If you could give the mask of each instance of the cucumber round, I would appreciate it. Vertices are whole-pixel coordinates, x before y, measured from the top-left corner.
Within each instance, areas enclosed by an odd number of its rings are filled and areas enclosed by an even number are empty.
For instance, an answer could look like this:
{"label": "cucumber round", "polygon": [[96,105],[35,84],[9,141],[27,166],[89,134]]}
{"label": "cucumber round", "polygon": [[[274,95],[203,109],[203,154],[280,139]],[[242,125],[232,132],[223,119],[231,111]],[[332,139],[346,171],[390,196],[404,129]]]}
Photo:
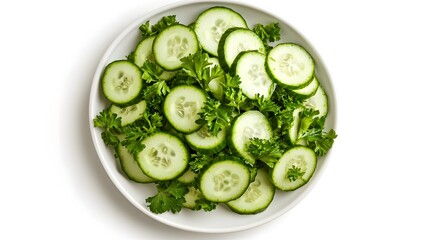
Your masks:
{"label": "cucumber round", "polygon": [[300,45],[293,43],[284,43],[277,45],[268,53],[266,63],[266,70],[270,77],[280,85],[290,89],[298,89],[307,86],[313,78],[314,72],[314,61],[310,54]]}
{"label": "cucumber round", "polygon": [[[137,46],[133,54],[133,56],[134,62],[137,66],[142,67],[146,61],[155,61],[153,54],[152,48],[153,46],[153,42],[156,36],[150,36],[141,41]],[[161,75],[158,77],[162,80],[169,80],[173,78],[176,74],[177,71],[163,71]]]}
{"label": "cucumber round", "polygon": [[295,146],[286,151],[278,161],[277,161],[272,170],[271,176],[274,186],[281,190],[286,191],[291,191],[296,189],[304,185],[309,181],[313,174],[317,164],[316,154],[313,150],[307,147],[303,146]]}
{"label": "cucumber round", "polygon": [[135,104],[129,106],[123,107],[122,108],[114,105],[110,106],[109,111],[111,113],[118,115],[116,116],[121,118],[121,126],[125,126],[132,123],[137,120],[143,117],[143,114],[146,110],[146,102],[147,101],[143,100]]}
{"label": "cucumber round", "polygon": [[326,117],[328,113],[328,98],[322,86],[319,86],[315,94],[309,98],[305,99],[304,104],[304,105],[319,111],[319,113],[316,117]]}
{"label": "cucumber round", "polygon": [[202,173],[200,180],[200,190],[203,195],[205,199],[215,202],[227,202],[239,198],[246,190],[249,185],[250,181],[250,172],[247,167],[243,164],[232,160],[222,160],[224,161],[219,161],[212,164]]}
{"label": "cucumber round", "polygon": [[251,99],[255,99],[256,95],[263,96],[265,100],[270,98],[275,86],[273,82],[268,75],[265,70],[265,62],[266,56],[260,52],[254,51],[247,51],[239,54],[236,58],[232,66],[232,70],[234,74],[240,76],[241,84],[240,82],[240,87],[245,95]]}
{"label": "cucumber round", "polygon": [[163,107],[164,113],[168,121],[174,129],[180,132],[185,133],[191,133],[196,131],[203,127],[195,122],[200,118],[199,112],[202,112],[202,109],[206,100],[206,97],[204,93],[201,89],[191,85],[181,85],[172,89],[168,94],[165,99]]}
{"label": "cucumber round", "polygon": [[224,70],[228,72],[238,54],[244,51],[255,50],[265,54],[265,47],[262,40],[260,39],[258,35],[249,29],[243,28],[230,28],[223,34],[220,40],[218,48],[218,52],[219,62],[221,66]]}
{"label": "cucumber round", "polygon": [[133,58],[134,62],[137,66],[142,67],[143,65],[147,60],[154,61],[153,50],[152,52],[153,42],[156,36],[151,36],[146,38],[141,41],[140,42],[135,49],[133,54]]}
{"label": "cucumber round", "polygon": [[180,24],[176,24],[168,27],[163,30],[158,34],[154,40],[152,49],[153,51],[155,61],[163,68],[166,70],[178,70],[182,64],[181,59],[191,54],[195,54],[198,50],[199,44],[197,37],[194,31],[189,27]]}
{"label": "cucumber round", "polygon": [[118,60],[114,61],[107,65],[103,73],[101,81],[102,85],[102,90],[104,95],[108,100],[114,104],[121,106],[128,105],[134,102],[138,97],[140,93],[143,86],[142,78],[141,77],[142,73],[139,67],[133,63],[129,61],[125,60]]}
{"label": "cucumber round", "polygon": [[219,56],[217,51],[220,39],[225,31],[230,28],[235,27],[247,28],[247,24],[244,18],[238,13],[229,8],[218,6],[207,9],[202,12],[198,17],[195,23],[194,28],[197,35],[199,41],[203,49],[210,54],[214,56]]}
{"label": "cucumber round", "polygon": [[311,97],[315,94],[318,89],[318,88],[320,84],[315,74],[313,78],[310,83],[310,84],[300,89],[295,89],[290,91],[293,93],[294,97],[295,96],[299,98],[303,99]]}
{"label": "cucumber round", "polygon": [[273,135],[272,129],[270,124],[268,120],[261,112],[255,110],[251,110],[243,113],[235,118],[227,138],[230,147],[252,165],[256,162],[256,158],[247,151],[247,145],[248,141],[252,138],[267,139],[271,139]]}
{"label": "cucumber round", "polygon": [[184,136],[189,146],[193,149],[199,152],[205,153],[209,153],[213,154],[218,152],[222,150],[226,145],[226,136],[227,130],[223,129],[215,136],[211,135],[208,129],[206,124],[197,131],[190,134]]}
{"label": "cucumber round", "polygon": [[128,150],[128,149],[120,144],[119,144],[116,149],[120,162],[121,167],[126,176],[131,180],[132,180],[139,183],[147,183],[154,182],[155,180],[145,174],[144,173],[133,156]]}
{"label": "cucumber round", "polygon": [[265,210],[269,206],[273,199],[275,194],[275,188],[271,181],[269,176],[265,169],[261,168],[257,172],[255,179],[248,187],[247,189],[238,199],[227,202],[226,205],[233,211],[240,214],[254,214],[259,213]]}
{"label": "cucumber round", "polygon": [[146,175],[157,180],[171,180],[181,175],[186,171],[190,157],[188,149],[182,141],[177,137],[167,133],[161,132],[157,132],[146,138],[142,142],[145,147],[141,152],[137,154],[137,161],[140,167]]}

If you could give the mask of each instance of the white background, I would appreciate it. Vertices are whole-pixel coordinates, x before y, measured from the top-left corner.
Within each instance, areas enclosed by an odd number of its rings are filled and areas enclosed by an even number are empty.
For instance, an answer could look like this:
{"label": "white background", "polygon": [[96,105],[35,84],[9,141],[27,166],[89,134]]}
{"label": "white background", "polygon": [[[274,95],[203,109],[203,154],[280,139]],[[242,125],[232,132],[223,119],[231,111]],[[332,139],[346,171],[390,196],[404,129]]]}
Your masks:
{"label": "white background", "polygon": [[1,105],[0,232],[0,239],[260,239],[312,239],[429,239],[429,116],[428,112],[429,24],[428,6],[422,1],[335,1],[331,0],[311,1],[247,0],[247,2],[278,15],[301,32],[316,48],[330,71],[338,102],[337,139],[326,171],[312,192],[290,212],[258,228],[230,234],[207,234],[186,232],[163,225],[146,216],[129,203],[111,182],[96,155],[89,132],[88,109],[90,85],[98,62],[109,45],[120,32],[135,20],[150,11],[175,1],[171,0],[139,1],[75,1],[0,1],[0,100]]}

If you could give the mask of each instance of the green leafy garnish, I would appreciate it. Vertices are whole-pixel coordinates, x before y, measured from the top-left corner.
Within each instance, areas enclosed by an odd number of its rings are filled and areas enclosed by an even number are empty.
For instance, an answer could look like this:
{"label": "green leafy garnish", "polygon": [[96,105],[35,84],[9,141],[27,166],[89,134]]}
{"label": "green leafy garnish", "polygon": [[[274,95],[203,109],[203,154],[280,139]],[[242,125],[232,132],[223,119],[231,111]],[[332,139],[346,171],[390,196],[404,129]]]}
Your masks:
{"label": "green leafy garnish", "polygon": [[275,22],[265,25],[260,24],[256,24],[253,29],[253,30],[261,39],[264,43],[266,49],[268,50],[272,48],[272,47],[267,44],[270,42],[272,42],[280,40],[281,28],[280,30],[279,23],[273,23]]}
{"label": "green leafy garnish", "polygon": [[273,168],[275,164],[282,155],[284,151],[284,150],[281,149],[280,142],[278,139],[273,139],[269,140],[267,139],[251,138],[247,145],[247,151],[252,154],[255,158],[260,160],[265,163],[268,167]]}
{"label": "green leafy garnish", "polygon": [[181,59],[182,63],[182,71],[187,75],[195,80],[205,92],[209,93],[211,91],[209,87],[210,81],[216,78],[223,76],[224,72],[218,65],[212,65],[208,60],[210,56],[206,53],[202,53],[200,50],[196,53],[188,56]]}
{"label": "green leafy garnish", "polygon": [[114,113],[110,113],[110,111],[106,108],[101,111],[93,120],[94,126],[96,127],[103,128],[104,130],[101,134],[101,136],[104,142],[107,146],[111,146],[116,147],[120,142],[120,141],[117,135],[121,133],[122,133],[121,124],[121,118],[116,116],[118,115]]}
{"label": "green leafy garnish", "polygon": [[219,100],[212,99],[208,99],[203,107],[202,112],[199,113],[200,117],[196,122],[201,125],[207,124],[208,131],[214,136],[216,136],[223,129],[230,126],[233,118],[233,114],[234,108],[227,106],[223,105]]}
{"label": "green leafy garnish", "polygon": [[189,191],[187,186],[177,181],[160,181],[157,185],[158,192],[155,196],[149,197],[145,200],[148,204],[149,209],[153,212],[158,214],[163,213],[169,211],[173,213],[180,212],[182,208],[185,201],[184,195]]}
{"label": "green leafy garnish", "polygon": [[299,168],[294,165],[292,165],[292,167],[287,170],[286,176],[289,180],[289,181],[293,182],[299,179],[302,179],[302,177],[305,173],[305,171],[302,171],[301,168]]}
{"label": "green leafy garnish", "polygon": [[155,24],[151,26],[149,21],[147,21],[139,27],[139,28],[141,32],[141,36],[144,38],[155,35],[162,31],[164,29],[168,27],[173,25],[178,24],[178,22],[175,15],[171,15],[169,16],[165,16],[162,18]]}

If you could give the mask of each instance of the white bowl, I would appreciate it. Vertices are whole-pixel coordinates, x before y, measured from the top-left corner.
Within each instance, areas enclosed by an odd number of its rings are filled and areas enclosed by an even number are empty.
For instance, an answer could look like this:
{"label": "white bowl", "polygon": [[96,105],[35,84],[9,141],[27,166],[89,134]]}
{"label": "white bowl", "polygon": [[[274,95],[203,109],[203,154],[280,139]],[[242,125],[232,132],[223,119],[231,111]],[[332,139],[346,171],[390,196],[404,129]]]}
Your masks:
{"label": "white bowl", "polygon": [[122,172],[118,162],[114,157],[112,152],[103,142],[100,135],[102,130],[93,127],[93,120],[108,104],[100,90],[100,77],[105,66],[112,61],[122,59],[134,50],[140,36],[139,26],[149,20],[151,24],[155,23],[164,15],[176,15],[177,20],[184,24],[188,24],[195,20],[199,13],[212,6],[220,5],[232,8],[243,16],[251,27],[257,23],[266,24],[272,22],[279,22],[282,32],[282,38],[280,42],[294,42],[304,46],[316,61],[316,73],[329,98],[329,112],[326,124],[327,129],[335,128],[336,112],[334,91],[330,78],[322,60],[310,43],[296,30],[278,16],[273,15],[261,9],[245,4],[232,1],[204,1],[190,0],[169,5],[153,11],[134,22],[123,31],[113,42],[107,50],[101,60],[95,73],[90,93],[89,112],[90,130],[95,148],[101,162],[110,178],[122,194],[136,207],[136,211],[141,211],[156,220],[167,225],[188,231],[220,233],[240,231],[256,227],[266,223],[284,214],[290,210],[304,198],[315,185],[327,164],[329,153],[318,160],[318,165],[312,178],[306,185],[292,192],[283,192],[278,190],[272,203],[265,211],[255,215],[240,215],[231,211],[221,204],[214,211],[208,212],[184,209],[180,212],[175,214],[170,213],[154,214],[148,209],[145,201],[147,197],[152,196],[157,192],[154,184],[139,184],[129,180]]}

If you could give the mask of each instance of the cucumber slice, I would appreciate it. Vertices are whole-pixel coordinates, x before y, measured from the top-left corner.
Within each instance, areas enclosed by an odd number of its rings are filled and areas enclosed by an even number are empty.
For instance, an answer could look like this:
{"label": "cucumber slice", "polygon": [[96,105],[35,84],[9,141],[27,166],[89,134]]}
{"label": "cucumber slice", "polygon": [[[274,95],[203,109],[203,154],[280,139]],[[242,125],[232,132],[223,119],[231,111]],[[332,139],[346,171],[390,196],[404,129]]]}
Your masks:
{"label": "cucumber slice", "polygon": [[148,183],[156,181],[145,174],[144,174],[142,170],[133,156],[128,150],[128,149],[120,144],[119,144],[117,148],[116,149],[120,162],[121,167],[126,176],[131,180],[132,180],[139,183]]}
{"label": "cucumber slice", "polygon": [[326,117],[328,113],[328,98],[322,86],[319,86],[316,92],[312,97],[308,98],[304,101],[304,105],[319,111],[319,113],[316,117]]}
{"label": "cucumber slice", "polygon": [[125,60],[117,60],[119,61],[114,61],[107,65],[103,73],[101,81],[102,83],[102,90],[105,97],[111,102],[117,105],[121,106],[128,105],[136,100],[139,95],[143,86],[142,78],[141,77],[142,73],[138,66],[129,61]]}
{"label": "cucumber slice", "polygon": [[154,61],[153,51],[152,50],[153,42],[156,36],[151,36],[146,38],[141,41],[140,42],[135,49],[133,54],[134,56],[133,58],[134,62],[137,66],[142,67],[143,65],[147,60]]}
{"label": "cucumber slice", "polygon": [[110,113],[113,113],[117,115],[117,117],[121,117],[121,126],[125,126],[132,123],[137,120],[143,117],[143,113],[145,112],[146,108],[146,102],[147,101],[143,100],[137,103],[123,108],[113,105],[109,108]]}
{"label": "cucumber slice", "polygon": [[181,66],[182,63],[180,59],[189,55],[197,52],[199,47],[199,43],[196,35],[194,31],[189,27],[179,24],[168,27],[161,31],[154,40],[153,45],[153,52],[155,61],[163,68],[166,70],[178,70]]}
{"label": "cucumber slice", "polygon": [[190,184],[195,181],[195,179],[199,176],[189,168],[188,168],[186,172],[180,176],[177,180],[178,181],[181,183],[186,184]]}
{"label": "cucumber slice", "polygon": [[256,33],[248,29],[242,28],[230,28],[223,34],[220,40],[218,48],[218,52],[219,62],[221,66],[226,72],[230,71],[230,68],[238,54],[244,51],[255,50],[265,54],[265,48],[263,42]]}
{"label": "cucumber slice", "polygon": [[198,17],[195,23],[194,29],[197,35],[199,41],[203,49],[210,54],[214,56],[218,56],[217,50],[221,37],[226,30],[230,28],[235,27],[247,28],[247,24],[245,20],[241,15],[229,8],[218,6],[207,9],[202,12]]}
{"label": "cucumber slice", "polygon": [[265,169],[259,168],[257,172],[255,179],[248,187],[246,191],[237,199],[226,203],[227,206],[233,211],[237,213],[244,214],[254,214],[259,213],[265,210],[269,206],[273,199],[275,194],[275,188],[271,181],[269,176]]}
{"label": "cucumber slice", "polygon": [[[141,41],[137,46],[134,52],[134,62],[137,66],[142,67],[145,62],[145,61],[149,60],[150,61],[155,61],[153,54],[152,48],[153,46],[153,42],[155,38],[155,36],[150,36]],[[162,80],[169,80],[173,78],[176,74],[178,72],[174,71],[163,71],[161,75],[158,77]]]}
{"label": "cucumber slice", "polygon": [[291,191],[296,189],[304,185],[309,181],[313,174],[317,164],[316,155],[313,150],[307,147],[303,146],[296,146],[291,148],[284,153],[281,158],[277,161],[272,170],[271,176],[274,186],[281,190],[286,191]]}
{"label": "cucumber slice", "polygon": [[183,207],[190,209],[195,210],[196,206],[197,206],[196,201],[203,198],[202,194],[201,194],[200,190],[199,190],[192,186],[188,186],[188,193],[185,194],[184,199],[185,197],[185,202],[183,203]]}
{"label": "cucumber slice", "polygon": [[[208,85],[209,90],[212,92],[214,97],[218,100],[222,100],[223,98],[223,94],[224,94],[222,85],[220,84],[225,81],[223,76],[220,77],[218,77],[211,80]],[[216,65],[220,66],[218,59],[219,58],[211,57],[208,60],[209,63],[211,63],[210,68],[212,68]]]}
{"label": "cucumber slice", "polygon": [[215,202],[227,202],[239,198],[246,190],[249,185],[250,181],[250,172],[247,167],[243,164],[232,160],[225,160],[216,162],[211,165],[202,173],[200,181],[200,190],[205,199]]}
{"label": "cucumber slice", "polygon": [[173,128],[180,132],[185,133],[191,133],[199,130],[202,126],[195,122],[201,117],[198,113],[202,111],[202,107],[203,107],[206,100],[206,97],[204,93],[201,89],[191,85],[181,85],[172,89],[168,94],[165,99],[163,107],[165,116]]}
{"label": "cucumber slice", "polygon": [[298,138],[298,134],[300,126],[300,121],[301,119],[299,115],[304,109],[304,107],[299,107],[295,109],[292,114],[293,119],[292,124],[289,128],[288,132],[289,136],[289,138],[292,144],[296,144]]}
{"label": "cucumber slice", "polygon": [[254,164],[256,161],[255,157],[247,151],[247,145],[248,141],[252,138],[267,139],[271,139],[273,135],[272,129],[270,124],[268,120],[261,112],[255,110],[247,111],[235,118],[231,128],[230,133],[227,139],[230,147],[241,156],[245,159],[251,164]]}
{"label": "cucumber slice", "polygon": [[314,72],[314,61],[310,54],[300,45],[292,43],[283,43],[276,46],[268,53],[266,63],[267,72],[273,80],[274,80],[279,84],[290,89],[298,89],[307,86],[313,78]]}
{"label": "cucumber slice", "polygon": [[164,132],[157,132],[146,138],[142,142],[145,147],[141,152],[137,154],[137,161],[140,167],[146,175],[157,180],[170,180],[175,178],[184,173],[188,166],[189,159],[190,157],[189,152],[184,143],[177,137]]}
{"label": "cucumber slice", "polygon": [[314,95],[315,95],[316,92],[320,84],[316,76],[315,74],[309,85],[305,86],[304,88],[292,90],[291,91],[294,95],[302,99],[304,98],[308,98]]}
{"label": "cucumber slice", "polygon": [[226,145],[226,134],[227,130],[223,129],[219,132],[217,136],[211,135],[208,130],[207,125],[205,125],[197,131],[191,134],[185,135],[185,139],[190,147],[195,150],[204,153],[209,153],[213,154],[218,152],[222,150]]}
{"label": "cucumber slice", "polygon": [[266,56],[263,54],[256,51],[247,51],[239,54],[235,60],[232,66],[232,70],[235,75],[239,75],[241,80],[240,87],[245,95],[251,99],[255,99],[257,94],[264,97],[265,99],[269,99],[271,96],[275,86],[273,82],[268,75],[265,70],[265,62]]}

